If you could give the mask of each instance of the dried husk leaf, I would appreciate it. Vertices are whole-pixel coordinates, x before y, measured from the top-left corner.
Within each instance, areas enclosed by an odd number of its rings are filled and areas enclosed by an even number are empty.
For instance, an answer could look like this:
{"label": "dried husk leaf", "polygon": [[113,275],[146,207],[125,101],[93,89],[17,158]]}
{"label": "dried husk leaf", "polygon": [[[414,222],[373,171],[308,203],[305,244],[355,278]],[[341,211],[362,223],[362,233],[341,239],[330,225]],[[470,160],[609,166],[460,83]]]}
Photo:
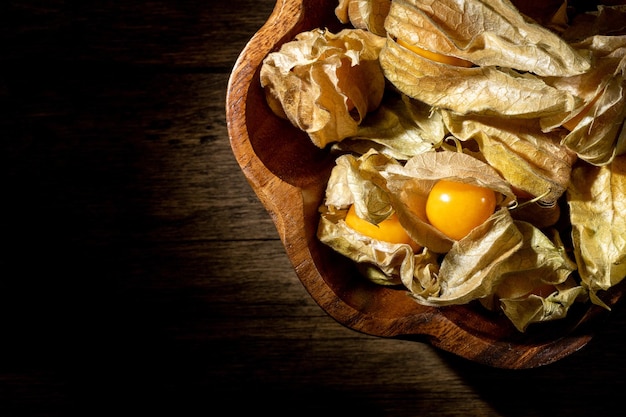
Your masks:
{"label": "dried husk leaf", "polygon": [[397,174],[422,180],[434,182],[440,179],[448,179],[489,188],[507,197],[507,202],[515,197],[509,186],[491,166],[476,158],[461,152],[448,151],[431,152],[417,155],[408,160],[404,165],[387,166],[386,172],[390,174]]}
{"label": "dried husk leaf", "polygon": [[495,309],[500,298],[519,299],[528,296],[531,292],[546,286],[552,286],[554,291],[563,284],[572,285],[567,282],[572,279],[572,274],[577,268],[577,264],[570,259],[557,231],[553,229],[553,240],[531,223],[522,221],[515,221],[516,226],[523,236],[523,246],[502,264],[498,273],[504,276],[502,280],[491,296],[482,300],[483,305],[491,309]]}
{"label": "dried husk leaf", "polygon": [[567,199],[569,206],[575,257],[583,286],[589,290],[592,303],[607,307],[596,293],[609,289],[623,280],[626,275],[626,208],[626,156],[618,156],[608,165],[598,167],[586,164],[579,165],[573,170],[571,184],[567,191]]}
{"label": "dried husk leaf", "polygon": [[492,66],[509,68],[522,72],[529,72],[541,76],[569,76],[583,73],[591,67],[587,58],[573,48],[555,33],[522,15],[512,3],[506,0],[393,0],[386,23],[386,31],[395,39],[401,39],[420,48],[469,61],[479,66],[488,67]]}
{"label": "dried husk leaf", "polygon": [[584,14],[577,19],[564,35],[568,37],[573,46],[580,50],[586,50],[592,56],[592,68],[585,73],[577,76],[548,79],[547,82],[559,90],[568,91],[583,100],[572,112],[542,119],[543,130],[557,129],[560,125],[575,124],[571,132],[563,139],[563,143],[577,153],[581,159],[595,165],[603,165],[609,163],[615,156],[626,152],[626,134],[623,128],[623,120],[626,115],[626,99],[625,95],[626,75],[626,6],[617,7],[599,7],[598,12]]}
{"label": "dried husk leaf", "polygon": [[379,53],[385,39],[364,30],[354,29],[345,29],[336,34],[320,29],[310,31],[301,33],[292,41],[283,44],[279,51],[271,53],[266,57],[262,65],[260,74],[261,84],[265,89],[268,102],[276,114],[288,118],[293,125],[306,132],[316,146],[323,148],[330,143],[340,141],[355,134],[359,125],[365,117],[367,113],[376,109],[382,99],[385,87],[385,80],[378,62]]}
{"label": "dried husk leaf", "polygon": [[[339,0],[336,13],[339,20],[357,27],[334,34],[321,30],[303,33],[264,61],[260,76],[272,110],[309,134],[314,145],[356,154],[340,156],[330,178],[318,228],[318,239],[352,260],[370,281],[383,285],[403,285],[418,303],[433,306],[465,304],[476,300],[489,309],[501,308],[517,329],[523,333],[530,324],[564,318],[572,304],[589,296],[593,303],[607,307],[598,294],[621,282],[626,275],[626,218],[620,216],[626,208],[626,155],[626,130],[622,129],[626,110],[624,91],[626,68],[626,8],[599,8],[598,13],[586,15],[579,25],[566,27],[566,1],[541,23],[565,34],[562,38],[520,13],[509,0]],[[494,214],[462,240],[452,241],[428,224],[420,207],[434,183],[443,178],[472,183],[497,190],[501,199]],[[539,206],[559,209],[557,203],[567,186],[576,264],[569,259],[557,232],[551,241],[539,228],[554,224],[517,221],[507,207],[516,198],[510,187],[541,198]],[[418,254],[408,244],[394,244],[369,238],[348,227],[344,220],[348,207],[354,203],[358,215],[375,224],[396,213],[410,236],[424,248]],[[396,43],[397,38],[431,51],[473,62],[477,67],[465,68],[431,61]],[[477,143],[481,154],[436,151],[448,132],[461,141]],[[393,94],[380,106],[386,77],[401,94]],[[569,134],[560,126],[589,110]],[[555,290],[547,296],[536,289],[547,284]],[[594,166],[582,164],[571,170],[578,157]],[[572,276],[578,267],[582,285]]]}
{"label": "dried husk leaf", "polygon": [[564,131],[542,132],[536,120],[517,119],[512,120],[490,117],[463,117],[450,112],[443,112],[443,119],[451,134],[463,141],[474,140],[476,141],[484,158],[515,188],[535,197],[540,197],[539,201],[545,206],[553,206],[568,186],[573,164],[576,160],[576,154],[561,143]]}
{"label": "dried husk leaf", "polygon": [[533,323],[552,321],[566,317],[570,307],[584,295],[584,289],[580,286],[574,286],[572,287],[557,291],[547,297],[543,297],[533,294],[523,298],[501,299],[502,309],[509,319],[520,332],[525,332],[528,326]]}
{"label": "dried husk leaf", "polygon": [[[501,308],[518,330],[525,331],[528,325],[534,322],[554,320],[565,317],[569,308],[584,292],[583,288],[577,284],[571,274],[577,269],[576,264],[567,256],[566,249],[555,231],[554,242],[536,227],[528,222],[515,221],[516,226],[523,236],[523,246],[500,265],[496,274],[500,275],[500,282],[490,295],[481,300],[481,304],[491,310]],[[537,290],[547,286],[553,287],[549,294],[543,295]]]}
{"label": "dried husk leaf", "polygon": [[489,296],[503,277],[497,273],[500,264],[506,260],[522,246],[522,235],[515,226],[514,222],[506,208],[502,208],[494,213],[486,222],[471,231],[467,237],[454,243],[450,250],[443,259],[437,277],[439,293],[425,295],[420,292],[412,292],[412,296],[421,304],[432,306],[441,306],[465,304],[471,301]]}
{"label": "dried husk leaf", "polygon": [[460,114],[479,114],[529,118],[542,117],[571,111],[576,107],[577,99],[567,91],[561,91],[545,83],[541,78],[529,73],[519,73],[507,68],[492,66],[466,68],[439,63],[420,56],[398,44],[392,39],[388,37],[386,42],[380,53],[379,60],[385,76],[396,88],[408,96],[426,103],[431,106],[448,109]]}
{"label": "dried husk leaf", "polygon": [[336,160],[336,164],[331,173],[325,193],[325,205],[339,208],[346,208],[354,203],[356,213],[362,218],[372,223],[377,224],[390,216],[393,211],[387,192],[384,188],[384,180],[380,173],[387,164],[398,164],[398,162],[372,150],[358,158],[349,154],[339,156]]}
{"label": "dried husk leaf", "polygon": [[[623,154],[626,150],[626,132],[624,128],[624,117],[626,117],[626,99],[624,88],[626,84],[622,74],[617,78],[613,78],[600,95],[598,100],[593,103],[588,116],[585,116],[575,129],[564,138],[562,143],[576,153],[578,157],[593,165],[604,165],[610,163],[615,156]],[[621,67],[626,64],[625,58]]]}
{"label": "dried husk leaf", "polygon": [[413,259],[414,263],[414,271],[412,280],[403,280],[403,284],[409,291],[413,295],[425,299],[439,294],[440,290],[439,282],[437,278],[440,269],[439,260],[439,254],[431,251],[427,248],[424,248],[421,253],[415,254]]}
{"label": "dried husk leaf", "polygon": [[[599,98],[619,74],[619,71],[623,57],[615,54],[608,54],[604,56],[596,56],[594,60],[594,67],[586,73],[579,76],[545,79],[549,84],[562,91],[567,91],[581,99],[575,109],[570,112],[542,118],[541,121],[542,129],[546,131],[558,128],[588,109],[590,105]],[[596,105],[594,111],[588,112],[590,118],[583,124],[588,125],[591,120],[596,110],[601,105]],[[614,50],[619,54],[621,48]],[[580,126],[584,126],[581,122]]]}
{"label": "dried husk leaf", "polygon": [[431,107],[402,95],[389,93],[375,112],[369,114],[367,118],[359,125],[357,133],[352,137],[348,138],[333,146],[333,149],[343,152],[351,152],[359,154],[363,154],[373,149],[397,160],[406,160],[415,155],[430,151],[438,144],[443,141],[447,133],[440,113],[432,111]]}
{"label": "dried husk leaf", "polygon": [[339,0],[339,3],[335,10],[336,17],[343,23],[349,23],[356,28],[369,31],[380,36],[385,36],[386,34],[384,23],[391,5],[391,0]]}
{"label": "dried husk leaf", "polygon": [[[555,244],[537,228],[526,222],[513,221],[505,210],[501,210],[493,220],[499,225],[490,227],[485,239],[493,239],[492,243],[485,244],[486,249],[482,247],[482,240],[475,239],[461,243],[447,254],[437,274],[436,284],[430,284],[428,292],[424,290],[424,294],[413,294],[414,299],[423,304],[437,306],[464,304],[477,299],[486,307],[493,310],[500,308],[519,331],[523,333],[531,323],[554,320],[565,317],[569,309],[574,302],[584,299],[585,291],[570,275],[577,267],[567,256],[559,239]],[[554,286],[554,291],[546,296],[532,294],[533,290],[547,284]],[[465,243],[470,247],[460,248]]]}

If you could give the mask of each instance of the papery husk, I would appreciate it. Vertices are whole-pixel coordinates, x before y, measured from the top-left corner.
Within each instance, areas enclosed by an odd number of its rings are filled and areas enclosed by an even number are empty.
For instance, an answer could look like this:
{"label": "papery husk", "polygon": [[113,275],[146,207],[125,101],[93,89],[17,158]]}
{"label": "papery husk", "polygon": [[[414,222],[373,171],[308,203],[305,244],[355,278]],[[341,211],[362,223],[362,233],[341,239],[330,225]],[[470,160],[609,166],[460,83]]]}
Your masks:
{"label": "papery husk", "polygon": [[520,332],[525,332],[528,326],[533,323],[546,322],[565,318],[571,306],[579,300],[584,293],[584,289],[580,286],[573,286],[573,287],[557,291],[547,297],[543,297],[533,294],[527,296],[522,298],[509,298],[501,299],[502,310],[509,319]]}
{"label": "papery husk", "polygon": [[503,275],[503,279],[494,291],[491,296],[482,300],[483,305],[492,310],[496,309],[499,298],[516,299],[525,297],[535,290],[548,286],[556,287],[551,291],[556,291],[558,287],[564,284],[571,286],[572,273],[578,269],[575,262],[569,258],[568,253],[556,229],[551,229],[547,232],[552,234],[552,239],[545,233],[531,223],[523,221],[513,221],[523,237],[523,246],[504,262],[500,266],[499,274]]}
{"label": "papery husk", "polygon": [[545,83],[541,78],[529,73],[519,73],[510,69],[493,66],[467,68],[440,63],[420,56],[398,44],[389,36],[380,53],[379,58],[385,77],[399,90],[410,97],[422,101],[431,106],[448,109],[460,114],[480,114],[504,117],[505,116],[525,118],[545,117],[572,111],[577,105],[577,98],[566,91],[561,91]]}
{"label": "papery husk", "polygon": [[599,292],[608,290],[623,280],[626,275],[626,207],[626,156],[618,156],[608,165],[598,167],[586,164],[579,165],[573,170],[571,184],[567,192],[567,199],[570,209],[570,215],[575,256],[582,284],[589,291],[592,302],[608,308],[598,295]]}
{"label": "papery husk", "polygon": [[409,282],[413,280],[414,263],[413,258],[413,250],[409,244],[397,244],[380,241],[361,234],[347,226],[344,220],[347,210],[332,211],[326,206],[322,206],[317,235],[321,242],[327,245],[337,252],[356,262],[369,280],[380,285],[398,285],[405,281]]}
{"label": "papery husk", "polygon": [[541,76],[570,76],[583,73],[590,68],[589,60],[550,30],[523,16],[515,6],[507,0],[393,0],[385,26],[388,33],[395,39],[400,39],[426,50],[463,59],[483,67],[498,67],[509,68],[522,72],[528,72]]}
{"label": "papery husk", "polygon": [[613,78],[600,95],[598,100],[594,102],[588,115],[563,139],[562,143],[576,153],[578,157],[593,165],[605,165],[611,162],[613,158],[626,152],[626,131],[624,127],[624,117],[626,117],[626,99],[624,88],[626,84],[623,79]]}
{"label": "papery husk", "polygon": [[369,31],[380,36],[386,36],[386,31],[384,25],[385,20],[388,14],[391,4],[391,0],[339,0],[339,3],[335,10],[335,14],[340,21],[345,24],[350,23],[355,28]]}
{"label": "papery husk", "polygon": [[439,293],[425,296],[419,292],[410,293],[420,304],[432,306],[442,306],[466,304],[473,300],[487,297],[499,283],[502,278],[500,274],[496,273],[500,265],[521,247],[523,237],[516,227],[506,207],[497,211],[484,223],[471,231],[467,237],[456,242],[442,260],[437,278]]}
{"label": "papery husk", "polygon": [[[597,56],[594,60],[594,67],[588,72],[579,76],[546,79],[546,81],[559,90],[566,91],[580,98],[580,102],[575,109],[568,113],[558,114],[548,117],[543,117],[541,120],[542,129],[546,131],[558,128],[576,116],[582,111],[587,109],[589,105],[600,97],[619,74],[619,69],[624,66],[622,62],[623,56],[615,56],[615,54],[608,54],[605,56]],[[589,122],[596,111],[591,111],[589,114]],[[616,52],[621,52],[618,48]]]}
{"label": "papery husk", "polygon": [[385,172],[389,174],[402,175],[419,179],[425,181],[435,182],[441,179],[447,179],[493,189],[507,198],[507,202],[515,198],[507,182],[503,180],[497,171],[488,164],[470,155],[460,152],[448,151],[442,151],[425,153],[414,156],[403,165],[388,166]]}
{"label": "papery husk", "polygon": [[[535,226],[527,222],[515,221],[516,226],[523,236],[523,246],[502,263],[495,273],[500,275],[500,281],[491,294],[480,300],[482,305],[491,310],[502,309],[518,330],[524,332],[528,325],[534,322],[554,320],[565,317],[569,308],[584,292],[583,288],[577,284],[572,274],[577,268],[576,264],[570,259],[560,238],[556,232],[553,241]],[[551,293],[544,296],[532,291],[549,285],[553,287]]]}
{"label": "papery husk", "polygon": [[538,201],[546,206],[554,206],[569,184],[572,167],[577,158],[576,154],[561,144],[564,133],[561,129],[543,133],[536,120],[517,119],[512,120],[490,117],[463,117],[450,112],[443,112],[443,119],[451,134],[463,141],[473,140],[477,142],[481,152],[486,161],[502,175],[513,187],[539,199]]}
{"label": "papery husk", "polygon": [[316,29],[296,35],[295,39],[282,45],[279,51],[268,54],[263,62],[260,73],[261,84],[265,91],[268,102],[275,113],[289,119],[293,125],[306,132],[316,146],[323,148],[330,143],[340,141],[356,133],[359,125],[368,112],[375,110],[381,102],[385,87],[385,79],[378,62],[378,55],[386,39],[360,29],[345,29],[336,34],[320,29]]}
{"label": "papery husk", "polygon": [[[422,304],[437,306],[464,304],[474,300],[480,301],[482,305],[491,310],[501,309],[519,331],[524,332],[530,323],[553,320],[565,317],[570,306],[585,294],[584,289],[576,283],[570,274],[576,270],[576,265],[568,258],[562,245],[553,243],[537,228],[526,222],[512,221],[505,208],[493,216],[497,226],[491,226],[485,238],[494,240],[481,249],[482,241],[476,238],[464,242],[453,248],[445,257],[438,272],[437,280],[440,290],[439,294],[426,296],[412,295]],[[529,293],[538,287],[547,284],[555,286],[554,292],[546,297]],[[463,243],[472,244],[468,247],[462,248]]]}
{"label": "papery husk", "polygon": [[626,115],[626,100],[624,96],[626,61],[626,6],[598,6],[598,10],[577,16],[570,27],[563,33],[563,37],[577,49],[588,51],[593,60],[592,68],[584,74],[578,76],[550,79],[546,81],[558,89],[569,91],[583,100],[572,112],[542,119],[543,130],[554,129],[563,124],[570,123],[573,118],[582,118],[569,134],[564,138],[563,143],[577,153],[580,158],[594,165],[602,165],[610,163],[615,156],[626,152],[626,134],[623,128],[623,120]]}
{"label": "papery husk", "polygon": [[371,150],[365,154],[358,157],[350,154],[342,155],[337,158],[326,187],[324,204],[331,207],[344,208],[354,204],[356,213],[360,217],[374,224],[378,223],[388,218],[394,212],[380,172],[389,164],[396,165],[400,163],[375,151]]}
{"label": "papery husk", "polygon": [[491,189],[495,191],[498,197],[498,204],[505,206],[514,201],[515,196],[509,186],[491,166],[469,155],[463,153],[450,151],[434,151],[414,156],[403,165],[389,165],[382,174],[386,179],[386,185],[391,203],[394,207],[400,221],[411,238],[421,245],[434,252],[441,253],[449,252],[455,241],[428,223],[424,211],[425,203],[430,191],[437,181],[444,179],[467,183]]}
{"label": "papery husk", "polygon": [[403,280],[403,284],[414,297],[420,297],[423,299],[427,299],[440,293],[440,284],[438,278],[440,268],[439,261],[439,254],[431,251],[427,248],[424,248],[421,253],[415,254],[413,258],[414,266],[413,279],[409,279]]}
{"label": "papery husk", "polygon": [[413,251],[411,245],[389,243],[363,235],[349,227],[344,220],[349,206],[354,205],[356,213],[359,217],[376,224],[388,218],[393,212],[381,172],[389,165],[397,165],[396,161],[372,150],[358,157],[350,154],[341,155],[337,158],[326,188],[324,203],[320,209],[320,219],[317,234],[319,240],[341,254],[355,261],[364,275],[373,282],[383,285],[397,285],[403,282],[412,282],[414,270]]}
{"label": "papery husk", "polygon": [[[518,331],[525,332],[530,324],[564,318],[573,303],[586,300],[586,291],[571,277],[577,266],[569,259],[560,240],[553,242],[532,224],[513,220],[504,208],[495,214],[488,223],[474,230],[472,239],[459,241],[444,258],[439,268],[432,268],[433,281],[420,276],[424,286],[419,286],[417,279],[412,283],[411,294],[420,304],[432,306],[443,306],[465,304],[477,300],[489,310],[502,310]],[[531,293],[535,288],[546,285],[554,286],[554,292],[545,296]],[[419,262],[415,257],[415,265],[425,266],[426,262]]]}
{"label": "papery husk", "polygon": [[413,156],[430,151],[445,139],[447,132],[440,113],[435,111],[429,106],[403,95],[392,93],[388,93],[377,110],[371,113],[359,126],[356,134],[334,145],[333,149],[342,152],[351,152],[359,154],[363,154],[373,149],[394,159],[404,161]]}

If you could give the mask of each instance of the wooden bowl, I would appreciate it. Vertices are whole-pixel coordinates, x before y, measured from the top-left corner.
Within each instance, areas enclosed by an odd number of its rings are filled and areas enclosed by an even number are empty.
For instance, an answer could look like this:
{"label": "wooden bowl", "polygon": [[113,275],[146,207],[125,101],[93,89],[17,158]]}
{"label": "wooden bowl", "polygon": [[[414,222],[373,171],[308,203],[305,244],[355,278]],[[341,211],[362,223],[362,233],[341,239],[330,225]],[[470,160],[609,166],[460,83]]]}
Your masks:
{"label": "wooden bowl", "polygon": [[[498,368],[521,369],[549,364],[575,352],[588,343],[598,323],[605,320],[608,311],[593,305],[583,304],[572,307],[566,319],[531,326],[525,333],[518,332],[505,317],[488,312],[476,305],[435,308],[420,305],[407,296],[405,291],[371,284],[358,274],[353,263],[319,242],[315,235],[319,219],[318,211],[334,159],[328,151],[316,148],[305,134],[272,113],[266,102],[259,80],[259,71],[264,57],[300,32],[324,26],[335,32],[342,28],[334,13],[337,0],[278,0],[274,10],[266,23],[248,43],[237,60],[229,80],[226,111],[231,147],[245,176],[272,218],[289,257],[299,278],[314,300],[331,316],[340,323],[354,330],[375,336],[407,339],[429,343],[436,347],[473,361]],[[616,289],[605,301],[612,306],[622,295]]]}

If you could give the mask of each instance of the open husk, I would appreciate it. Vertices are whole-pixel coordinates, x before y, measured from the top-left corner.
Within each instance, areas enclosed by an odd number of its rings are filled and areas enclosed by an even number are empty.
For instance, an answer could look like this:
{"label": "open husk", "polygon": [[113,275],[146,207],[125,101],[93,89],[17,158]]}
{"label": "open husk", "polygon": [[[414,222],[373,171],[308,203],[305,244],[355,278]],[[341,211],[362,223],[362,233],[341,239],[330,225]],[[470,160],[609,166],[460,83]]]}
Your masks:
{"label": "open husk", "polygon": [[[429,151],[411,158],[404,164],[371,149],[362,156],[347,154],[338,157],[327,187],[318,230],[319,239],[334,250],[355,261],[365,276],[374,282],[383,285],[402,285],[415,300],[423,305],[438,306],[465,304],[478,300],[491,309],[501,309],[521,332],[532,322],[552,320],[561,317],[584,290],[575,285],[570,275],[576,268],[557,238],[555,243],[530,223],[514,220],[506,207],[516,198],[507,184],[488,164],[463,153],[448,151]],[[493,189],[499,196],[499,207],[492,216],[460,240],[452,240],[431,226],[423,214],[420,202],[424,202],[433,184],[443,178],[468,182]],[[375,224],[396,213],[402,225],[417,245],[390,243],[370,238],[349,227],[344,220],[347,210],[353,204],[361,217]],[[546,299],[530,292],[547,284],[553,285],[554,291]]]}

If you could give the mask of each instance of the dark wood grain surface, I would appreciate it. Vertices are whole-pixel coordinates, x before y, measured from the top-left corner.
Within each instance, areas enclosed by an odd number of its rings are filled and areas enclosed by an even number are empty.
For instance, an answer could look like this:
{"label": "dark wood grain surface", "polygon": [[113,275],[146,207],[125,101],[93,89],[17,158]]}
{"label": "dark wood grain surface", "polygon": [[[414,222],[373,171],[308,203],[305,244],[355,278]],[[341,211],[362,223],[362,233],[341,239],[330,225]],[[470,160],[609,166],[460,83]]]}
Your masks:
{"label": "dark wood grain surface", "polygon": [[314,303],[294,273],[270,218],[241,173],[229,146],[224,109],[228,77],[239,52],[272,12],[274,1],[232,0],[227,2],[169,1],[32,1],[4,1],[0,7],[0,203],[2,248],[0,258],[0,416],[131,415],[207,416],[267,412],[283,415],[445,416],[558,416],[621,415],[626,377],[625,308],[617,306],[587,347],[549,366],[520,371],[493,369],[466,361],[419,342],[380,338],[362,334],[339,325]]}

